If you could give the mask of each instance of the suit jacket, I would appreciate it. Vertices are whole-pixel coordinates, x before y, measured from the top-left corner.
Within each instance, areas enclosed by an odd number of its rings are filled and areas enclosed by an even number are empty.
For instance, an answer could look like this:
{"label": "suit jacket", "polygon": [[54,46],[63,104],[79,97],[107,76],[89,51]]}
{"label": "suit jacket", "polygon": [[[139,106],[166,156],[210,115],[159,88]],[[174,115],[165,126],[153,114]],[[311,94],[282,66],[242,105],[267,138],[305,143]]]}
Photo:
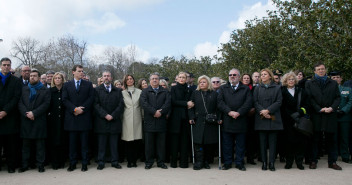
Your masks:
{"label": "suit jacket", "polygon": [[[91,82],[85,80],[81,80],[79,91],[77,91],[74,80],[72,80],[65,83],[63,87],[63,92],[62,97],[65,108],[65,118],[64,129],[70,131],[86,131],[92,129],[92,115],[91,113],[93,108],[94,96],[94,90]],[[80,106],[84,107],[83,113],[77,116],[74,115],[74,109]]]}
{"label": "suit jacket", "polygon": [[[38,90],[35,98],[31,103],[29,99],[30,91],[29,86],[25,86],[22,90],[22,95],[18,105],[21,116],[21,127],[20,132],[21,138],[35,139],[40,138],[38,139],[47,138],[47,112],[50,105],[50,101],[51,97],[50,90],[44,86]],[[35,120],[31,120],[26,117],[26,112],[32,111]]]}

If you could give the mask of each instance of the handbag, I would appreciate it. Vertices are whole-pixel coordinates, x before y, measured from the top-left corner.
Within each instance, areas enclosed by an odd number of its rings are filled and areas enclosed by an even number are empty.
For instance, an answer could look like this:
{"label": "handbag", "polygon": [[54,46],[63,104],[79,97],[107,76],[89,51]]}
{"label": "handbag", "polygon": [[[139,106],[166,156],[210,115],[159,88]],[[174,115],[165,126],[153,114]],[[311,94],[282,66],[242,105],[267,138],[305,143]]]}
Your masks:
{"label": "handbag", "polygon": [[[297,121],[295,123],[293,126],[297,131],[307,136],[311,136],[313,133],[313,124],[309,118],[309,116],[298,117],[300,118],[296,119],[294,115],[296,115],[295,113],[290,116]],[[297,109],[299,109],[300,108],[301,98],[302,91],[300,91],[298,95],[298,100]]]}
{"label": "handbag", "polygon": [[206,107],[204,99],[202,92],[200,92],[202,97],[203,103],[206,113],[205,121],[208,123],[215,124],[217,124],[217,115],[215,114],[209,114]]}

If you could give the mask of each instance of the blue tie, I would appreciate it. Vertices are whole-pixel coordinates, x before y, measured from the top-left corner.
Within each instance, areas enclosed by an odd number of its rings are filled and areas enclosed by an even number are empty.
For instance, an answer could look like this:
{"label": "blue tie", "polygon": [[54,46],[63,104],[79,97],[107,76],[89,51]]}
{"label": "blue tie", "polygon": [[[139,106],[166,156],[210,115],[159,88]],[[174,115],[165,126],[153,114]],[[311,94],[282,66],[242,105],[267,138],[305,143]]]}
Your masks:
{"label": "blue tie", "polygon": [[80,85],[79,81],[76,82],[77,86],[76,84],[76,90],[79,91]]}

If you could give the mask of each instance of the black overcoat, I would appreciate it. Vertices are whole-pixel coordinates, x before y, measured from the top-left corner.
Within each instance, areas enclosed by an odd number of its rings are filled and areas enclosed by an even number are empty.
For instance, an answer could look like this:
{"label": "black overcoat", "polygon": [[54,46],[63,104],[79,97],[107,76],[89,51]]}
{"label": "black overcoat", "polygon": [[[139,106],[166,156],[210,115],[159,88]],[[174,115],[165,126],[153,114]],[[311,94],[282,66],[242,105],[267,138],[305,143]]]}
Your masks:
{"label": "black overcoat", "polygon": [[[124,103],[122,94],[122,90],[111,85],[111,90],[109,93],[106,89],[104,84],[102,84],[96,88],[94,108],[95,108],[95,112],[94,131],[99,134],[116,134],[121,133],[122,129],[122,124],[121,117],[123,113],[124,109]],[[113,118],[113,120],[109,121],[105,119],[106,114],[110,114]]]}
{"label": "black overcoat", "polygon": [[[248,111],[252,108],[253,101],[251,92],[249,87],[240,82],[236,90],[232,88],[230,83],[227,84],[220,87],[218,99],[218,106],[219,110],[223,113],[223,129],[225,132],[236,133],[246,133],[247,129],[247,115]],[[236,111],[241,115],[236,119],[232,118],[227,114],[231,111]]]}
{"label": "black overcoat", "polygon": [[191,94],[190,90],[187,86],[187,84],[181,84],[177,83],[177,85],[171,87],[171,103],[172,107],[171,118],[170,123],[168,127],[168,131],[172,133],[179,133],[181,129],[181,124],[187,124],[188,128],[189,127],[188,122],[188,112],[187,103],[190,99]]}
{"label": "black overcoat", "polygon": [[[170,93],[165,89],[160,86],[159,85],[159,89],[156,93],[151,86],[148,86],[148,88],[143,89],[141,94],[140,101],[142,108],[143,106],[144,114],[144,132],[166,132],[167,126],[166,115],[167,115],[169,111],[171,106],[171,102]],[[157,118],[154,117],[154,115],[158,109],[162,109],[161,113],[161,117]]]}
{"label": "black overcoat", "polygon": [[[194,107],[188,110],[189,115],[189,119],[195,121],[195,123],[193,127],[193,137],[194,143],[199,144],[213,144],[218,142],[218,125],[216,124],[206,123],[205,119],[207,112],[206,114],[206,110],[207,108],[208,113],[211,114],[217,114],[219,118],[219,113],[217,110],[217,101],[218,93],[214,91],[204,91],[194,90],[191,96],[191,101],[195,103]],[[206,108],[205,110],[204,103],[203,104],[202,93],[203,95]]]}
{"label": "black overcoat", "polygon": [[12,75],[10,75],[6,80],[4,86],[1,82],[1,75],[0,78],[0,111],[4,111],[8,114],[2,119],[0,119],[0,135],[14,134],[19,132],[19,125],[20,127],[19,120],[18,103],[20,99],[22,86],[20,80],[16,77]]}
{"label": "black overcoat", "polygon": [[57,87],[54,87],[50,88],[51,98],[50,105],[48,113],[48,138],[49,144],[59,145],[64,143],[65,138],[64,129],[64,108],[62,98],[62,89],[57,89]]}
{"label": "black overcoat", "polygon": [[[42,139],[47,137],[47,112],[50,105],[50,90],[44,86],[38,90],[35,98],[31,103],[29,99],[30,92],[30,88],[26,85],[22,90],[22,95],[18,105],[21,116],[21,121],[20,134],[21,138],[34,139]],[[26,112],[30,112],[31,110],[34,116],[34,120],[31,120],[26,117]]]}
{"label": "black overcoat", "polygon": [[[78,93],[76,90],[75,82],[76,81],[72,80],[65,83],[63,87],[63,101],[65,108],[65,118],[64,129],[70,131],[86,131],[92,129],[92,114],[94,99],[94,89],[91,82],[82,79]],[[75,107],[79,107],[80,106],[84,107],[83,113],[75,117],[74,112]]]}
{"label": "black overcoat", "polygon": [[[328,78],[327,77],[326,84],[322,87],[320,87],[319,83],[315,78],[306,82],[306,87],[305,89],[309,97],[310,103],[312,108],[311,117],[314,126],[314,130],[318,132],[323,131],[331,133],[337,133],[337,122],[338,120],[336,112],[340,103],[340,93],[337,82]],[[320,110],[325,107],[333,107],[333,113],[320,113]]]}

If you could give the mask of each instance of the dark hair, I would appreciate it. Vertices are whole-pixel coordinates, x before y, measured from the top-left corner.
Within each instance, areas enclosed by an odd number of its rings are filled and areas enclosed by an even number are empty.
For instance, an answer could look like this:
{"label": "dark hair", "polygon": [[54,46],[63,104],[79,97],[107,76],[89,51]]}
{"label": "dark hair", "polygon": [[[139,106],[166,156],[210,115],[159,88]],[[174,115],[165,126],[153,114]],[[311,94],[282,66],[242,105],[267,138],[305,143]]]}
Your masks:
{"label": "dark hair", "polygon": [[83,68],[83,66],[81,65],[74,65],[72,69],[73,72],[74,70],[74,73],[77,69],[78,68]]}
{"label": "dark hair", "polygon": [[302,71],[304,70],[297,70],[294,72],[297,76],[299,73],[302,73],[303,78],[307,77],[306,76],[304,72]]}
{"label": "dark hair", "polygon": [[133,85],[135,85],[136,81],[135,83],[135,78],[131,75],[130,74],[126,74],[123,79],[123,85],[125,88],[126,90],[127,88],[127,83],[126,83],[129,76],[131,76],[134,82]]}
{"label": "dark hair", "polygon": [[5,57],[1,59],[0,63],[2,64],[3,61],[9,61],[11,65],[11,60],[9,58]]}
{"label": "dark hair", "polygon": [[46,72],[46,75],[51,74],[55,75],[54,74],[56,73],[52,70],[50,70]]}
{"label": "dark hair", "polygon": [[31,73],[35,73],[34,72],[38,74],[38,78],[39,76],[40,78],[41,74],[37,69],[33,69],[32,68]]}
{"label": "dark hair", "polygon": [[148,83],[148,81],[144,78],[142,78],[138,80],[137,87],[138,88],[142,90],[142,82],[145,81]]}
{"label": "dark hair", "polygon": [[246,75],[249,76],[250,82],[250,84],[253,84],[253,82],[250,74],[246,73],[242,74],[240,81],[242,82],[243,81],[243,77]]}
{"label": "dark hair", "polygon": [[323,65],[325,67],[324,63],[323,62],[319,62],[315,64],[314,67],[314,72],[316,69],[316,67]]}

